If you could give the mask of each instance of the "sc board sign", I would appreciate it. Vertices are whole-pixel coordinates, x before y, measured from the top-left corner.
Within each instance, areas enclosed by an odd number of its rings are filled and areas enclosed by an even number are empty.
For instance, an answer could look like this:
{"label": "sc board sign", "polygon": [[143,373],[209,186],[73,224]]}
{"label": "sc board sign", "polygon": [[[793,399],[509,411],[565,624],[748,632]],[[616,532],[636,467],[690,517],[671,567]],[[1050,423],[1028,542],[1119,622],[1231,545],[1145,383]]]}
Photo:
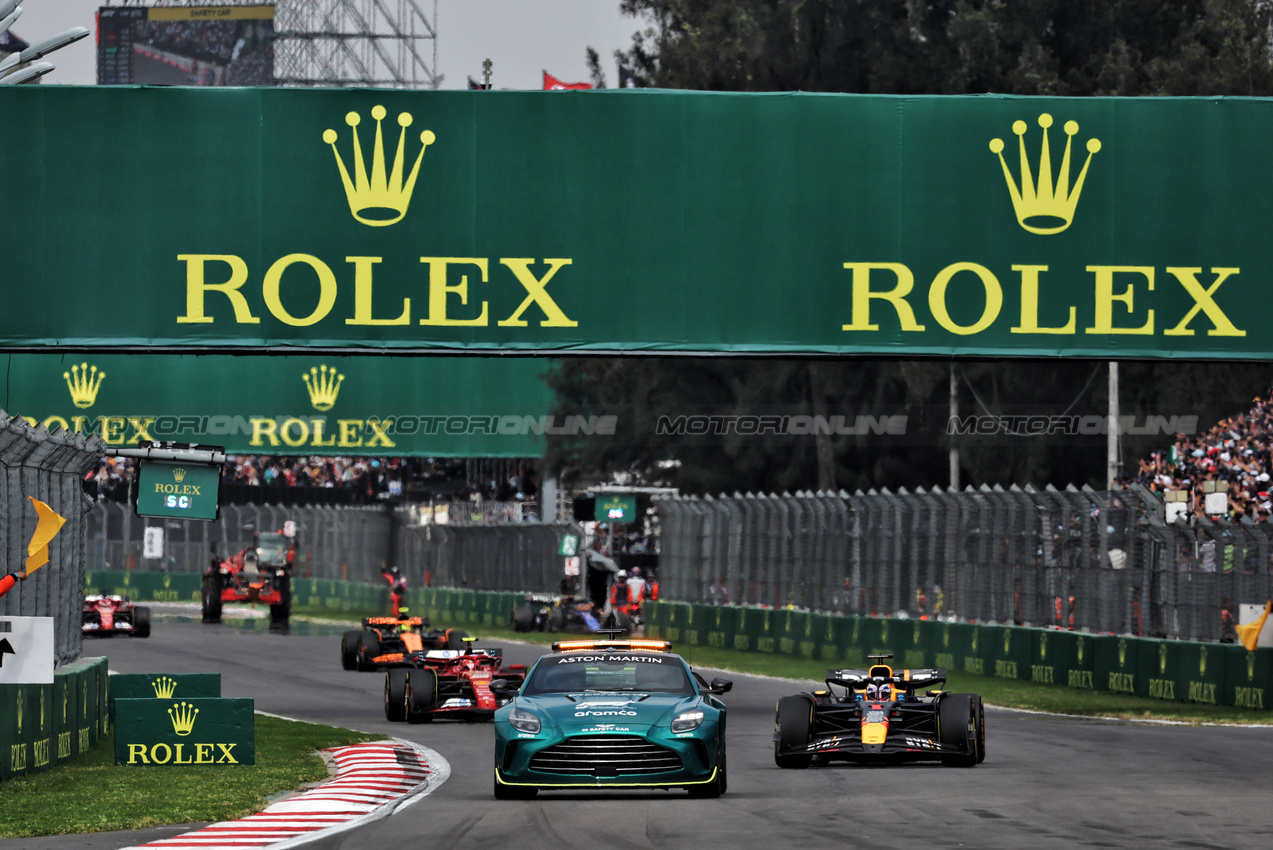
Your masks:
{"label": "sc board sign", "polygon": [[50,617],[1,617],[0,622],[0,684],[54,684],[54,619]]}
{"label": "sc board sign", "polygon": [[164,461],[140,460],[135,508],[137,515],[181,518],[196,520],[217,520],[219,507],[220,467],[213,465]]}
{"label": "sc board sign", "polygon": [[635,516],[636,510],[636,498],[632,495],[598,494],[595,503],[595,519],[599,522],[631,522]]}

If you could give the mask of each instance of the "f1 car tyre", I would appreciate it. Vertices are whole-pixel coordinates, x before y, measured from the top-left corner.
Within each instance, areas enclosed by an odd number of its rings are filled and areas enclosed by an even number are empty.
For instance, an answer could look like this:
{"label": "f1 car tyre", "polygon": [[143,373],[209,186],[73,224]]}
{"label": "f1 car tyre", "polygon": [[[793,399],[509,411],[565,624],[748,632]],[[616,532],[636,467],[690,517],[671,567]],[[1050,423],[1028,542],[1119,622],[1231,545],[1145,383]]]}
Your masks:
{"label": "f1 car tyre", "polygon": [[985,743],[985,722],[984,705],[980,695],[973,695],[977,718],[977,763],[979,764],[984,761],[986,756]]}
{"label": "f1 car tyre", "polygon": [[533,630],[535,626],[536,616],[536,610],[530,605],[520,605],[514,611],[512,617],[512,627],[515,632],[528,632]]}
{"label": "f1 car tyre", "polygon": [[357,649],[357,666],[359,670],[365,671],[374,669],[373,659],[380,654],[380,643],[379,636],[375,631],[367,630],[360,633]]}
{"label": "f1 car tyre", "polygon": [[358,666],[358,647],[361,631],[353,630],[344,632],[341,643],[340,651],[342,668],[346,670],[356,670]]}
{"label": "f1 car tyre", "polygon": [[275,584],[280,596],[280,603],[270,605],[271,626],[284,626],[288,624],[290,616],[291,592],[291,586],[290,575],[276,576]]}
{"label": "f1 car tyre", "polygon": [[814,704],[810,699],[800,696],[788,696],[780,699],[776,706],[776,715],[777,739],[774,744],[774,756],[776,765],[781,768],[792,769],[804,769],[810,766],[813,757],[807,753],[790,753],[791,748],[803,748],[809,744],[813,724]]}
{"label": "f1 car tyre", "polygon": [[463,650],[466,646],[464,639],[469,636],[468,633],[458,629],[449,629],[446,634],[447,642],[447,648],[454,650]]}
{"label": "f1 car tyre", "polygon": [[409,669],[407,671],[405,690],[405,717],[408,723],[432,722],[433,717],[432,711],[437,701],[437,677],[435,671],[424,669]]}
{"label": "f1 car tyre", "polygon": [[499,780],[497,773],[494,780],[494,795],[497,800],[522,800],[534,798],[538,794],[538,789],[534,787],[518,786],[513,786],[502,784]]}
{"label": "f1 car tyre", "polygon": [[718,798],[726,792],[727,788],[726,755],[725,739],[722,732],[718,746],[717,761],[717,771],[713,781],[707,784],[690,786],[689,790],[690,796],[695,798],[714,799]]}
{"label": "f1 car tyre", "polygon": [[962,767],[974,767],[978,763],[977,740],[978,720],[974,694],[952,694],[942,698],[939,704],[939,740],[943,745],[959,747],[963,752],[944,754],[940,757],[943,766]]}
{"label": "f1 car tyre", "polygon": [[145,638],[150,636],[151,629],[150,618],[150,611],[149,607],[141,606],[134,607],[133,618],[133,636],[138,637]]}
{"label": "f1 car tyre", "polygon": [[393,722],[400,722],[405,720],[406,705],[405,701],[407,670],[403,668],[391,668],[386,671],[385,691],[384,695],[386,720]]}
{"label": "f1 car tyre", "polygon": [[558,632],[563,631],[565,623],[565,614],[561,607],[555,606],[549,610],[547,621],[547,631],[552,632]]}
{"label": "f1 car tyre", "polygon": [[220,623],[222,618],[222,605],[223,577],[219,570],[214,569],[204,576],[202,584],[202,623]]}

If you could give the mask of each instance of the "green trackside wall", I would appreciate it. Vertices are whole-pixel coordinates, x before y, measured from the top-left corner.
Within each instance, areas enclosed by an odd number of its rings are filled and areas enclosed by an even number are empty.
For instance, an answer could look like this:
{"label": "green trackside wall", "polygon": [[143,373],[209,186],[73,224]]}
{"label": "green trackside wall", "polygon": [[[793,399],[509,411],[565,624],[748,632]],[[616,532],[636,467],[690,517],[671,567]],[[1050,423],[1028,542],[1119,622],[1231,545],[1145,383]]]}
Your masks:
{"label": "green trackside wall", "polygon": [[96,745],[108,728],[107,706],[108,692],[107,658],[82,658],[58,669],[51,684],[0,684],[0,776],[0,780],[46,769],[79,756]]}
{"label": "green trackside wall", "polygon": [[660,602],[646,605],[646,633],[673,641],[673,645],[701,645],[825,660],[829,665],[865,666],[867,654],[891,653],[899,667],[940,666],[955,671],[1169,700],[1268,710],[1273,704],[1273,649],[1263,648],[1251,653],[1241,646],[1088,634],[1044,629],[914,620],[879,619],[826,615],[802,611]]}
{"label": "green trackside wall", "polygon": [[[115,593],[127,596],[134,602],[201,602],[201,574],[131,571],[92,571],[85,574],[85,593]],[[293,605],[326,608],[336,612],[370,615],[387,611],[389,604],[388,584],[371,584],[338,580],[297,578],[293,580]]]}

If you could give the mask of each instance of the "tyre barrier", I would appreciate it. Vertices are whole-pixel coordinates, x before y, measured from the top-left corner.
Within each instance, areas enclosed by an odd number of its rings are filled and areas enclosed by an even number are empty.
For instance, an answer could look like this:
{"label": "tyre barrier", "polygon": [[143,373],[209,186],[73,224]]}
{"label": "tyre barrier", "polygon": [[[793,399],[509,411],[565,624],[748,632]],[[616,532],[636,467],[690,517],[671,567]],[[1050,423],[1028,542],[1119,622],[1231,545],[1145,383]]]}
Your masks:
{"label": "tyre barrier", "polygon": [[109,690],[106,657],[80,659],[55,670],[53,684],[0,684],[0,776],[0,780],[43,770],[81,755],[96,745],[108,729],[107,703]]}

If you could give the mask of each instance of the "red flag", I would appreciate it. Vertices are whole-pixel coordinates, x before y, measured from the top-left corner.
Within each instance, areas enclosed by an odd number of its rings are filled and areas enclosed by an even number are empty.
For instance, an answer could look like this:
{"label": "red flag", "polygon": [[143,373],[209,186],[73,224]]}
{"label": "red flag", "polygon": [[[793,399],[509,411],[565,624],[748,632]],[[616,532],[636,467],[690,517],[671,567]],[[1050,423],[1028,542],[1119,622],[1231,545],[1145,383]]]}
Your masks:
{"label": "red flag", "polygon": [[571,83],[563,82],[545,71],[543,73],[543,90],[584,90],[593,88],[590,83]]}

